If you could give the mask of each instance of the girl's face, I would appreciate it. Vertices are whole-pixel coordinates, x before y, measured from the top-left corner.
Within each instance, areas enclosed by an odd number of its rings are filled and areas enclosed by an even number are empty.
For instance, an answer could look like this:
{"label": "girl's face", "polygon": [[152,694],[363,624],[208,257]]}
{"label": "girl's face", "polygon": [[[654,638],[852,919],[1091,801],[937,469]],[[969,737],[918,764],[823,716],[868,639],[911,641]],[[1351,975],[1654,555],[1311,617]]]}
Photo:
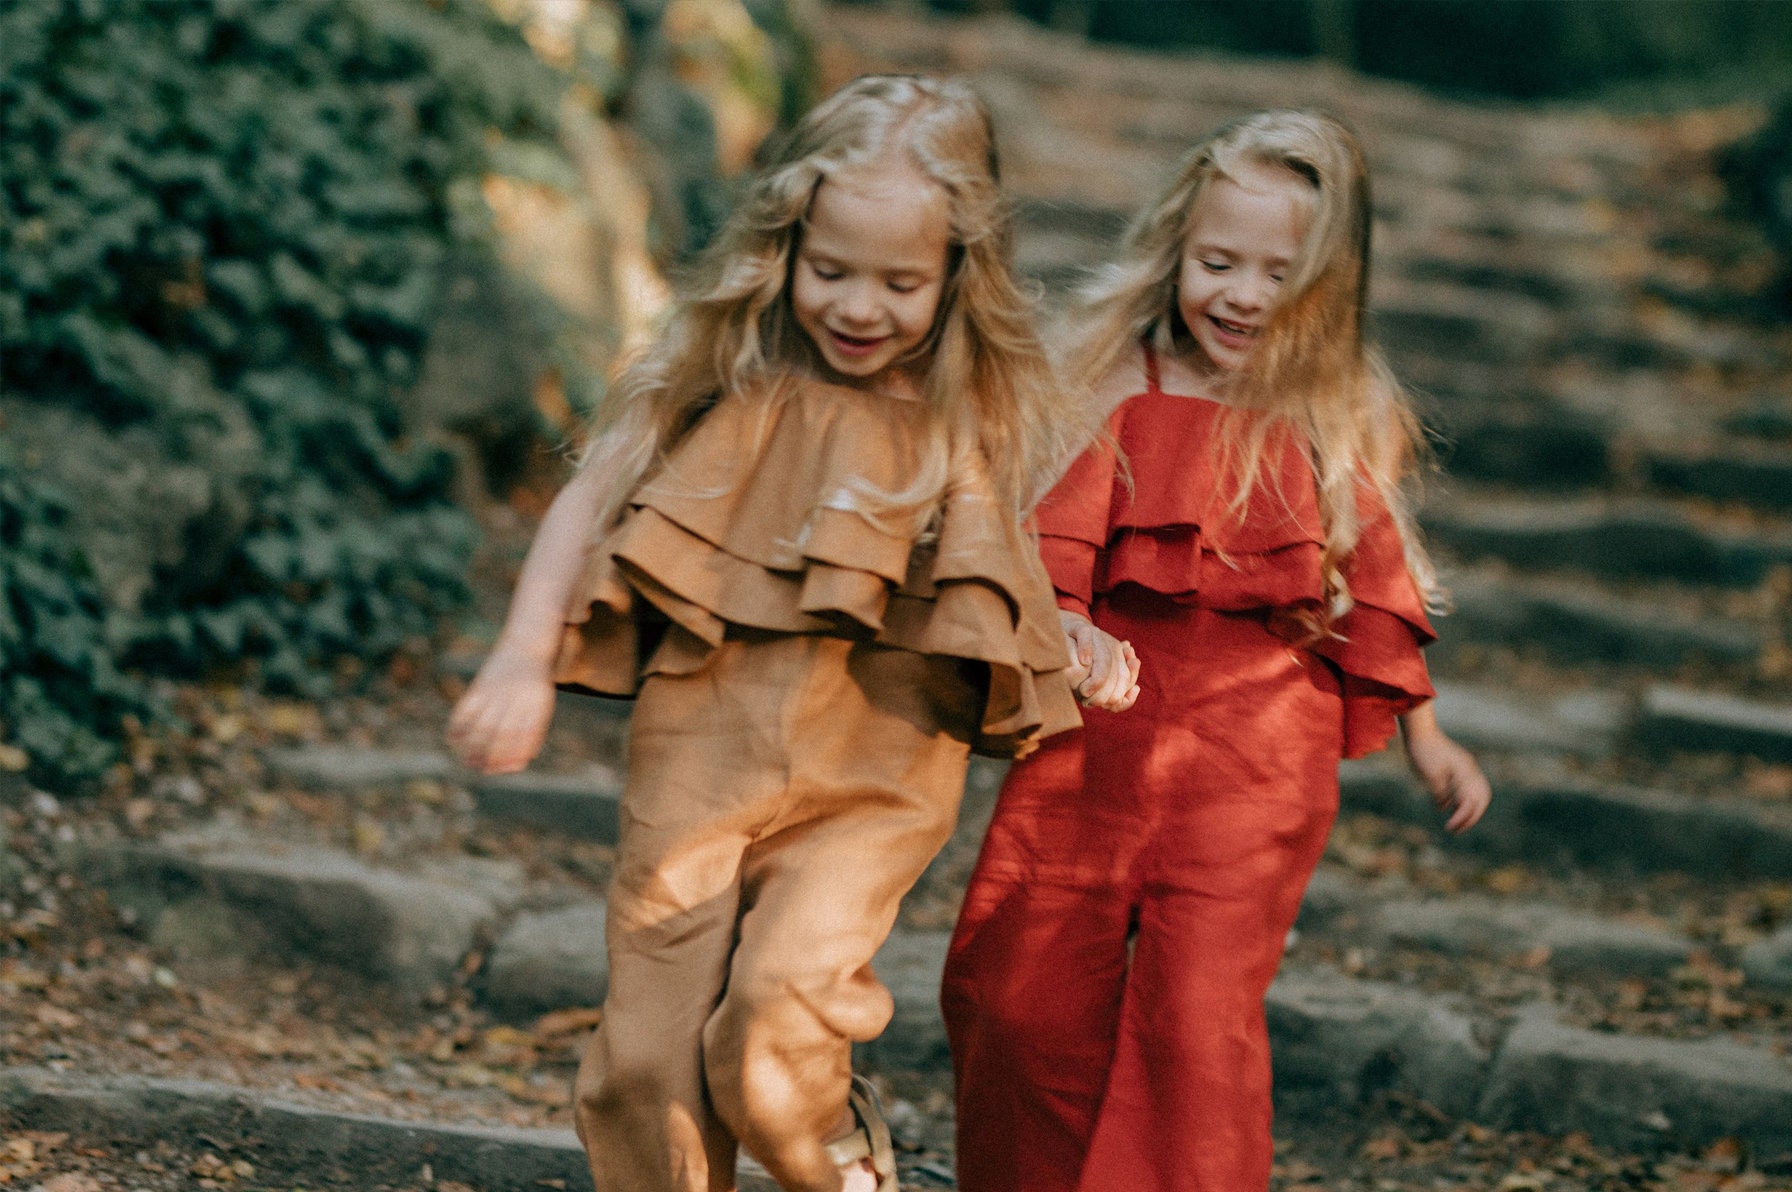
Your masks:
{"label": "girl's face", "polygon": [[1219,175],[1206,186],[1184,245],[1178,281],[1178,308],[1184,322],[1208,362],[1217,369],[1231,371],[1242,367],[1268,319],[1279,287],[1298,254],[1307,229],[1310,188],[1299,176],[1277,168],[1257,166],[1241,171],[1239,180]]}
{"label": "girl's face", "polygon": [[791,303],[798,324],[814,344],[826,368],[847,384],[874,389],[912,389],[905,359],[930,334],[946,277],[950,224],[948,200],[945,190],[908,165],[869,166],[823,181],[815,193],[801,235],[792,274]]}

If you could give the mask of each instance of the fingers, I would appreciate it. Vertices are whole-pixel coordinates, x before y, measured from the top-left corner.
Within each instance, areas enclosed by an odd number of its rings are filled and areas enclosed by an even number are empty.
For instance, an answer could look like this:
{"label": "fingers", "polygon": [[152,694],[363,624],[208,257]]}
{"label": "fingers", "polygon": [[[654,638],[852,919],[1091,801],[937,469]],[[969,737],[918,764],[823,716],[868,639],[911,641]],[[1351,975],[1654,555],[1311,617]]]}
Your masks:
{"label": "fingers", "polygon": [[1067,647],[1070,660],[1065,673],[1080,698],[1083,684],[1089,677],[1094,655],[1094,636],[1098,632],[1092,624],[1082,622],[1075,626],[1066,628]]}
{"label": "fingers", "polygon": [[447,742],[465,766],[487,773],[506,773],[521,770],[538,754],[544,742],[552,714],[554,693],[551,684],[481,683],[478,678],[452,711],[446,733]]}
{"label": "fingers", "polygon": [[1138,697],[1138,658],[1129,643],[1120,641],[1096,629],[1092,663],[1088,677],[1077,688],[1079,697],[1085,706],[1116,712],[1129,709]]}
{"label": "fingers", "polygon": [[1480,821],[1491,802],[1491,786],[1476,764],[1469,758],[1470,773],[1457,774],[1451,800],[1452,813],[1445,824],[1445,829],[1455,834],[1466,831]]}
{"label": "fingers", "polygon": [[1416,771],[1439,808],[1449,813],[1444,825],[1446,830],[1455,833],[1466,831],[1480,821],[1491,802],[1491,786],[1473,755],[1448,738],[1435,737],[1417,745],[1409,744],[1409,756]]}
{"label": "fingers", "polygon": [[1104,709],[1113,712],[1122,712],[1131,708],[1136,702],[1139,697],[1140,687],[1135,683],[1128,687],[1124,693],[1115,701]]}

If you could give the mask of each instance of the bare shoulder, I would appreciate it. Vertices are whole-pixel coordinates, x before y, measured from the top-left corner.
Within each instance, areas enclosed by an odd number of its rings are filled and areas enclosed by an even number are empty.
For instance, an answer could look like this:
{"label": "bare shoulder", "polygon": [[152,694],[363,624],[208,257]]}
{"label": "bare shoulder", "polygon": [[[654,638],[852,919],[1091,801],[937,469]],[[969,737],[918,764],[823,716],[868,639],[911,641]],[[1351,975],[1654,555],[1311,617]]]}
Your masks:
{"label": "bare shoulder", "polygon": [[1129,398],[1145,391],[1148,387],[1142,348],[1135,345],[1127,350],[1093,387],[1093,395],[1098,408],[1106,415],[1111,413]]}

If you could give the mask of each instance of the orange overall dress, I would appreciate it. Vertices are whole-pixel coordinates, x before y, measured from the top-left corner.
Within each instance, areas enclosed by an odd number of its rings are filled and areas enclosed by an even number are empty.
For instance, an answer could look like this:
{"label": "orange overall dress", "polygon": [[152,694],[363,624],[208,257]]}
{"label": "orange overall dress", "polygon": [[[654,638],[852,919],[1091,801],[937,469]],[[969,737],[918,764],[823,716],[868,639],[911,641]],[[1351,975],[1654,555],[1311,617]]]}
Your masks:
{"label": "orange overall dress", "polygon": [[1061,603],[1134,646],[1141,661],[1139,701],[1125,713],[1084,712],[1085,729],[1056,737],[1010,773],[968,891],[948,961],[942,999],[957,1073],[959,1188],[973,1192],[1264,1192],[1271,1168],[1271,1082],[1263,999],[1337,810],[1337,762],[1384,746],[1399,715],[1432,695],[1420,648],[1433,638],[1390,516],[1366,500],[1362,538],[1345,571],[1354,607],[1334,624],[1335,637],[1306,648],[1294,614],[1321,607],[1321,525],[1311,467],[1293,435],[1269,439],[1261,481],[1240,517],[1228,507],[1236,485],[1211,448],[1219,405],[1162,392],[1148,356],[1148,388],[1119,407],[1109,426],[1131,465],[1130,491],[1105,451],[1086,453],[1040,506],[1041,550]]}
{"label": "orange overall dress", "polygon": [[787,1190],[834,1189],[840,1175],[823,1150],[846,1107],[851,1043],[876,1037],[892,1015],[891,997],[869,968],[906,892],[953,830],[969,750],[1015,756],[1045,733],[1077,725],[1050,585],[1025,534],[997,500],[975,457],[955,468],[942,493],[891,513],[888,499],[916,483],[928,431],[922,406],[788,376],[719,400],[633,495],[624,519],[591,548],[566,630],[557,677],[567,688],[638,697],[631,723],[620,841],[608,909],[609,996],[575,1088],[575,1119],[599,1192],[727,1192],[735,1187],[736,1148],[744,1144]]}

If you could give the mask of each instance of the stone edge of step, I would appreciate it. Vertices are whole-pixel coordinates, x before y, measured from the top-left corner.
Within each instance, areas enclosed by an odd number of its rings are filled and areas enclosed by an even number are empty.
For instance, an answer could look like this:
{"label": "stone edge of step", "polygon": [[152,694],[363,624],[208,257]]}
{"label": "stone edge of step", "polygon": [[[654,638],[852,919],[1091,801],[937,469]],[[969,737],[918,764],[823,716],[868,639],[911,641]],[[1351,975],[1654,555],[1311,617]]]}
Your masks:
{"label": "stone edge of step", "polygon": [[[540,1192],[544,1188],[588,1192],[593,1187],[583,1153],[572,1130],[393,1119],[296,1103],[264,1090],[211,1082],[139,1077],[89,1078],[39,1067],[0,1067],[0,1122],[67,1132],[95,1141],[144,1145],[176,1135],[216,1150],[215,1136],[244,1138],[240,1155],[261,1169],[262,1179],[277,1171],[280,1181],[366,1189],[415,1182],[426,1167],[432,1180],[468,1183],[486,1192]],[[739,1192],[778,1192],[760,1166],[743,1156],[739,1171]]]}

